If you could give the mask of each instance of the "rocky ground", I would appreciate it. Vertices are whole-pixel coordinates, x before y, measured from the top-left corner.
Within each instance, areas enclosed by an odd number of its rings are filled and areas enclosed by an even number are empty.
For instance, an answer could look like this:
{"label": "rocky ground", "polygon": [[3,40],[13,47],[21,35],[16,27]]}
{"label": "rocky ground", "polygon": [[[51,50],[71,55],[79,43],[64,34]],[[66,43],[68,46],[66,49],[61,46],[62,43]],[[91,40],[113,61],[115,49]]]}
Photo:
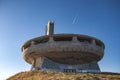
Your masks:
{"label": "rocky ground", "polygon": [[108,73],[104,72],[100,73],[66,73],[51,71],[47,70],[45,71],[41,70],[37,70],[35,71],[31,71],[21,72],[13,76],[12,76],[6,80],[120,80],[120,73]]}

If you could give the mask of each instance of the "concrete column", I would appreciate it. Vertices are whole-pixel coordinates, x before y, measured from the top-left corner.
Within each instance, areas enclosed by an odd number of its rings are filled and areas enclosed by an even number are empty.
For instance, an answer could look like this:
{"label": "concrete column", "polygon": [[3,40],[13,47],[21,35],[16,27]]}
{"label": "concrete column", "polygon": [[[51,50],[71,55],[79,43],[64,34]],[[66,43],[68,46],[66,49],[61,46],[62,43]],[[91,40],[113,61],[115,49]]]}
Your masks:
{"label": "concrete column", "polygon": [[39,56],[37,59],[36,57],[35,68],[40,68],[40,66],[41,58]]}
{"label": "concrete column", "polygon": [[39,63],[40,65],[40,61],[39,58],[34,58],[32,62],[32,65],[31,70],[38,70],[40,67]]}
{"label": "concrete column", "polygon": [[35,42],[33,41],[31,41],[31,46],[34,45]]}
{"label": "concrete column", "polygon": [[77,37],[75,36],[73,36],[72,39],[73,42],[78,42]]}
{"label": "concrete column", "polygon": [[47,42],[53,42],[53,40],[54,42],[53,37],[49,37],[49,41]]}
{"label": "concrete column", "polygon": [[94,39],[90,42],[94,45],[96,45],[96,43]]}
{"label": "concrete column", "polygon": [[24,52],[24,46],[22,49],[22,52]]}
{"label": "concrete column", "polygon": [[34,58],[32,62],[31,70],[40,70],[42,66],[43,61],[43,57],[36,57],[38,58]]}
{"label": "concrete column", "polygon": [[35,66],[35,62],[36,62],[34,58],[32,62],[31,70],[33,70]]}

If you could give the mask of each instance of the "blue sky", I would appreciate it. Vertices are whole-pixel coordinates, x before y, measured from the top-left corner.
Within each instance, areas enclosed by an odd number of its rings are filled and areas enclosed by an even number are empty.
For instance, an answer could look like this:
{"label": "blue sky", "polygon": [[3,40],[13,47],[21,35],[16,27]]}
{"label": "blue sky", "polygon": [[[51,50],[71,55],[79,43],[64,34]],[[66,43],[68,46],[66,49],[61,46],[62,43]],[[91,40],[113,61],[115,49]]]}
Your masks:
{"label": "blue sky", "polygon": [[31,66],[23,60],[22,56],[21,47],[26,41],[32,38],[42,36],[40,35],[45,35],[45,26],[49,20],[54,21],[55,21],[55,33],[66,33],[85,34],[91,36],[93,36],[101,40],[105,43],[105,53],[103,58],[99,63],[101,70],[102,71],[115,72],[119,72],[120,74],[120,46],[119,48],[120,42],[120,1],[118,0],[0,0],[0,80],[4,79],[16,73],[29,70]]}

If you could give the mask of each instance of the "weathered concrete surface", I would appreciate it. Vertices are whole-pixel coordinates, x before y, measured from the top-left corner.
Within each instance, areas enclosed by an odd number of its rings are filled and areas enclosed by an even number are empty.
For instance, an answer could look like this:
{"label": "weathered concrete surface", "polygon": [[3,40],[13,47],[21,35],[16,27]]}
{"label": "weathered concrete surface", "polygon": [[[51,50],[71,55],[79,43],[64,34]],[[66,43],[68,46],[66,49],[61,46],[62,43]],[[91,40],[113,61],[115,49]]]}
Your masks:
{"label": "weathered concrete surface", "polygon": [[[96,70],[99,72],[100,70],[98,65],[97,62],[103,57],[104,53],[104,44],[100,41],[94,38],[82,35],[73,35],[69,34],[63,35],[65,34],[48,36],[37,38],[31,40],[26,43],[25,44],[22,48],[23,53],[23,57],[28,63],[32,64],[35,69],[37,69],[41,68],[42,63],[44,63],[41,58],[44,57],[45,57],[54,62],[59,64],[59,67],[61,64],[72,65],[82,65],[80,66],[85,67],[84,64],[88,64],[86,68],[88,72],[92,72]],[[92,68],[88,66],[92,66],[93,65],[92,69],[88,69],[90,68]],[[81,70],[84,70],[82,67]],[[63,67],[61,71],[64,69]],[[96,67],[93,66],[97,65],[96,66]],[[74,67],[72,68],[77,68],[75,67]],[[79,68],[78,66],[77,70]],[[91,64],[94,63],[96,64]]]}

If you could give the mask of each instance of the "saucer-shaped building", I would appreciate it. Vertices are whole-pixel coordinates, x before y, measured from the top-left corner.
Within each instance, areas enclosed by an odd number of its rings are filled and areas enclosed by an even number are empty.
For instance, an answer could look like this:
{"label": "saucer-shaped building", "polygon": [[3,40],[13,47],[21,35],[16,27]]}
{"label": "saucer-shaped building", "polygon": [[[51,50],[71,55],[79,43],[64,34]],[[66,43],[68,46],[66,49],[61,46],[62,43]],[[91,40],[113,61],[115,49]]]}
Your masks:
{"label": "saucer-shaped building", "polygon": [[103,57],[104,53],[104,49],[105,47],[103,42],[98,39],[95,38],[90,36],[78,34],[54,34],[54,22],[48,22],[48,23],[46,27],[46,35],[35,38],[28,41],[22,46],[22,54],[25,61],[32,65],[31,70],[53,70],[63,72],[100,72],[100,69],[97,63]]}

